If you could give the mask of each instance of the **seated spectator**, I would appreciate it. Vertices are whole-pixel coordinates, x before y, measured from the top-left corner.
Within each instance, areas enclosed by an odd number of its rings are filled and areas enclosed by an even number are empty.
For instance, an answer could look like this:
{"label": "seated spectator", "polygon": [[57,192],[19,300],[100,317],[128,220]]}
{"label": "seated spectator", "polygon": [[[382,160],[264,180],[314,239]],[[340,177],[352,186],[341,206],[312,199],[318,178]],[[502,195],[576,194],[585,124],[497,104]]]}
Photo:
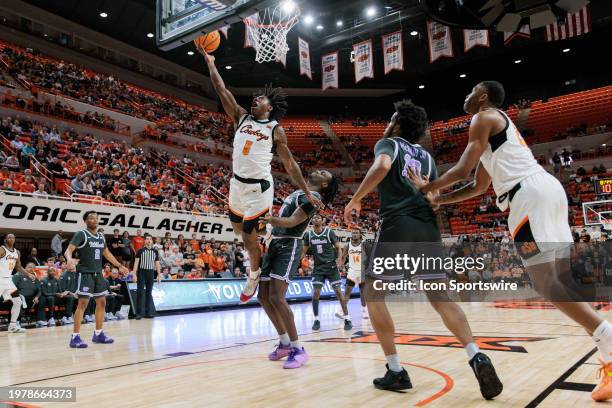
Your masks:
{"label": "seated spectator", "polygon": [[41,281],[41,289],[40,304],[38,310],[38,316],[37,327],[50,326],[55,326],[56,322],[54,317],[57,298],[61,294],[59,281],[56,277],[56,272],[55,268],[49,268],[46,276]]}
{"label": "seated spectator", "polygon": [[25,273],[19,272],[12,276],[13,283],[18,288],[19,292],[25,299],[26,308],[22,313],[32,310],[38,314],[38,310],[41,291],[41,286],[40,282],[36,276],[34,269],[35,265],[31,263],[27,263],[25,267]]}
{"label": "seated spectator", "polygon": [[122,284],[122,280],[120,278],[119,272],[117,268],[112,268],[111,276],[107,278],[109,293],[106,298],[106,314],[105,318],[108,320],[121,320],[125,318],[120,312],[124,300]]}

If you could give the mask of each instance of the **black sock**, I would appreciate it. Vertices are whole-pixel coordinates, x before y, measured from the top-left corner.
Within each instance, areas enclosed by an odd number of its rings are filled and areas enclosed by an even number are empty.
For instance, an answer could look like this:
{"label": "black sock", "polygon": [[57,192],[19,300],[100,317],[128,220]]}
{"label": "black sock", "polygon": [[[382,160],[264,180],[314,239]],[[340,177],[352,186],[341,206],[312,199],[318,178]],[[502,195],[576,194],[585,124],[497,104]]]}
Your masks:
{"label": "black sock", "polygon": [[319,304],[319,300],[320,299],[316,298],[312,300],[313,311],[315,318],[318,318]]}

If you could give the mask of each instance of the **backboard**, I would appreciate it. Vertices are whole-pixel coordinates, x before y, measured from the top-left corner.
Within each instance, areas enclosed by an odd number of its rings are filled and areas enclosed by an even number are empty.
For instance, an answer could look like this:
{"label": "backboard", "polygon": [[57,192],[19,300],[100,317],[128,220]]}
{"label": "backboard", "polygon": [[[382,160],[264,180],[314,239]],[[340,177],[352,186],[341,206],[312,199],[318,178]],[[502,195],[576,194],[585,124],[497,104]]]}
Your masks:
{"label": "backboard", "polygon": [[586,202],[582,204],[583,209],[584,225],[587,226],[598,225],[602,225],[607,228],[608,226],[612,226],[612,200],[600,200],[602,201]]}
{"label": "backboard", "polygon": [[158,47],[163,50],[169,50],[190,42],[199,36],[220,28],[226,25],[230,25],[241,21],[245,18],[265,8],[278,2],[278,0],[156,0],[156,38]]}

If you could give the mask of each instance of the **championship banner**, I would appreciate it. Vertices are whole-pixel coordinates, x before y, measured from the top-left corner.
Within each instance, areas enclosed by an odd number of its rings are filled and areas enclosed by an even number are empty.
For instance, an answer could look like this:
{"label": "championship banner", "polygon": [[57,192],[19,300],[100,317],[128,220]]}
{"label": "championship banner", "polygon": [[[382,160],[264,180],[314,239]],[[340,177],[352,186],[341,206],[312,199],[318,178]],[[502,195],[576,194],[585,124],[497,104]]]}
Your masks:
{"label": "championship banner", "polygon": [[546,41],[555,41],[582,35],[591,32],[591,18],[588,6],[586,6],[574,13],[567,13],[566,20],[564,23],[554,23],[546,26]]}
{"label": "championship banner", "polygon": [[322,89],[325,90],[329,88],[338,88],[339,75],[338,74],[338,51],[328,54],[322,56]]}
{"label": "championship banner", "polygon": [[305,75],[312,80],[312,74],[309,49],[309,44],[298,36],[299,54],[300,75]]}
{"label": "championship banner", "polygon": [[430,63],[432,63],[439,58],[444,57],[454,57],[452,42],[451,31],[449,27],[434,21],[429,21],[428,19],[427,23],[430,58]]}
{"label": "championship banner", "polygon": [[[254,39],[255,34],[252,27],[254,27],[259,21],[259,15],[260,14],[256,13],[246,18],[243,20],[245,27],[245,37],[244,48],[255,48],[255,37]],[[247,25],[247,19],[251,23]]]}
{"label": "championship banner", "polygon": [[403,53],[402,32],[398,31],[382,36],[382,47],[384,55],[384,74],[387,74],[393,70],[404,71]]}
{"label": "championship banner", "polygon": [[355,83],[358,83],[365,78],[374,78],[373,55],[372,39],[353,45],[353,51],[355,58],[354,65]]}
{"label": "championship banner", "polygon": [[[207,215],[167,210],[162,212],[157,208],[132,206],[106,205],[97,203],[92,200],[83,199],[72,200],[55,196],[36,196],[24,193],[12,193],[0,191],[0,233],[10,231],[22,230],[47,232],[62,230],[68,233],[74,233],[84,228],[82,217],[86,211],[95,210],[99,216],[99,226],[103,229],[105,234],[111,234],[113,229],[118,228],[121,232],[126,231],[131,235],[136,235],[139,229],[155,237],[162,237],[169,232],[173,238],[181,234],[195,233],[221,241],[232,241],[236,237],[228,217],[224,215]],[[351,232],[347,230],[334,230],[342,243],[350,241]],[[366,234],[370,239],[373,234]]]}
{"label": "championship banner", "polygon": [[480,46],[489,47],[489,35],[488,30],[481,30],[463,29],[464,39],[464,53],[475,47]]}
{"label": "championship banner", "polygon": [[523,38],[531,38],[531,34],[529,25],[527,24],[526,24],[521,27],[519,31],[515,32],[504,32],[504,45],[509,45],[514,39],[518,37]]}
{"label": "championship banner", "polygon": [[228,31],[230,26],[228,25],[222,27],[218,30],[225,36],[226,41],[228,38]]}

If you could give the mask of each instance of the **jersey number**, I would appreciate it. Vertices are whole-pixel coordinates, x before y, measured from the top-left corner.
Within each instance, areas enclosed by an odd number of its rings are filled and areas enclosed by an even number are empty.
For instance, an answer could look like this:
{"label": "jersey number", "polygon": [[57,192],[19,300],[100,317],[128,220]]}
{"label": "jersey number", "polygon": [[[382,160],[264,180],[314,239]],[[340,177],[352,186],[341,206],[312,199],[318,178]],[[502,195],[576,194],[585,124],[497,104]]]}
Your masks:
{"label": "jersey number", "polygon": [[16,260],[14,259],[9,259],[8,261],[8,265],[9,271],[11,271],[15,268],[16,264]]}
{"label": "jersey number", "polygon": [[318,254],[322,254],[323,253],[323,249],[322,245],[316,245],[317,251]]}
{"label": "jersey number", "polygon": [[94,259],[97,260],[101,259],[100,256],[100,249],[95,249],[94,255]]}
{"label": "jersey number", "polygon": [[358,263],[360,263],[360,256],[359,254],[355,254],[354,256],[353,254],[353,262]]}
{"label": "jersey number", "polygon": [[243,147],[242,154],[246,156],[248,155],[253,145],[253,141],[249,140],[247,140],[244,145]]}

